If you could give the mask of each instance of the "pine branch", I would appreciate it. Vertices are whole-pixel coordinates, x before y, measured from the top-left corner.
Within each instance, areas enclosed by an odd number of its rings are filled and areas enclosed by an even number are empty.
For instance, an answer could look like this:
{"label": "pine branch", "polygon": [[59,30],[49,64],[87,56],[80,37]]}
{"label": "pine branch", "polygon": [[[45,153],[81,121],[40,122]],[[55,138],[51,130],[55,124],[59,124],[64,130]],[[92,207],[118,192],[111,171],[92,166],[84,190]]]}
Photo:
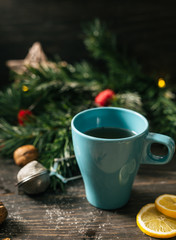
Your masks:
{"label": "pine branch", "polygon": [[152,120],[151,123],[153,127],[154,130],[161,133],[171,136],[174,140],[176,137],[176,108],[175,103],[172,98],[171,99],[169,95],[168,97],[168,92],[162,94],[161,93],[159,97],[151,107]]}
{"label": "pine branch", "polygon": [[84,25],[84,29],[83,29],[85,36],[85,38],[84,43],[87,49],[90,53],[95,59],[107,59],[107,58],[111,59],[111,58],[114,54],[112,53],[117,53],[116,37],[107,30],[107,27],[105,23],[101,23],[99,19],[95,19],[95,21],[86,25]]}

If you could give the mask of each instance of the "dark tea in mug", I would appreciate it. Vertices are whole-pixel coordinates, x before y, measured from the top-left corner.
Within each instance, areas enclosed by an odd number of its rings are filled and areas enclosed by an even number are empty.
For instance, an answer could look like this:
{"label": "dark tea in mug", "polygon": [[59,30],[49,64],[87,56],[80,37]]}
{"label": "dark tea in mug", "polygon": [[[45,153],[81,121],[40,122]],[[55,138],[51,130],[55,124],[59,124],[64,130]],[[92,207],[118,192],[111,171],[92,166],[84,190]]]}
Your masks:
{"label": "dark tea in mug", "polygon": [[110,127],[99,127],[101,128],[96,128],[88,130],[89,131],[84,132],[85,134],[93,137],[109,139],[114,139],[125,138],[130,137],[136,134],[136,133],[127,129],[118,128]]}

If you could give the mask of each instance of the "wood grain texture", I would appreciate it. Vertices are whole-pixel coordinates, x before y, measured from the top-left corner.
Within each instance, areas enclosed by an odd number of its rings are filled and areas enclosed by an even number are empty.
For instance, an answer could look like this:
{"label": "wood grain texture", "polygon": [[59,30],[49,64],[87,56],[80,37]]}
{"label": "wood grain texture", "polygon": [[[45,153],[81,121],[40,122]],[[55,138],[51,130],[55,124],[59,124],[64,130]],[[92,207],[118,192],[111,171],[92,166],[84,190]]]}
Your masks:
{"label": "wood grain texture", "polygon": [[129,0],[111,0],[107,1],[93,0],[85,1],[77,0],[73,1],[69,0],[41,0],[36,1],[34,0],[29,1],[15,0],[8,0],[4,1],[0,1],[0,85],[8,81],[8,70],[5,66],[5,61],[12,59],[19,59],[24,58],[28,50],[35,41],[40,41],[47,55],[51,58],[55,55],[59,55],[65,60],[73,62],[80,60],[87,56],[82,41],[82,24],[90,21],[97,17],[106,22],[109,26],[110,30],[117,34],[118,42],[120,46],[126,46],[129,52],[129,55],[135,57],[143,66],[145,71],[149,73],[155,72],[160,76],[168,74],[174,82],[176,74],[175,62],[176,54],[176,34],[175,30],[176,24],[176,19],[175,8],[176,4],[174,0],[164,1],[165,0],[157,1],[146,0],[142,1],[136,0],[132,2]]}
{"label": "wood grain texture", "polygon": [[91,206],[87,201],[82,180],[77,180],[68,184],[64,193],[58,192],[54,193],[49,190],[43,194],[36,196],[30,196],[23,194],[19,194],[15,186],[16,181],[16,177],[19,167],[14,164],[13,160],[0,159],[0,164],[1,168],[0,173],[0,201],[2,201],[8,210],[9,215],[5,222],[0,227],[0,240],[7,237],[12,240],[37,239],[44,240],[67,239],[65,240],[102,239],[112,240],[116,239],[127,240],[131,239],[142,240],[151,240],[149,236],[145,235],[137,228],[135,220],[136,215],[142,206],[148,203],[154,202],[155,198],[159,195],[165,193],[176,194],[176,157],[169,164],[161,166],[147,165],[141,165],[133,186],[131,197],[127,205],[123,208],[111,211],[105,211]]}

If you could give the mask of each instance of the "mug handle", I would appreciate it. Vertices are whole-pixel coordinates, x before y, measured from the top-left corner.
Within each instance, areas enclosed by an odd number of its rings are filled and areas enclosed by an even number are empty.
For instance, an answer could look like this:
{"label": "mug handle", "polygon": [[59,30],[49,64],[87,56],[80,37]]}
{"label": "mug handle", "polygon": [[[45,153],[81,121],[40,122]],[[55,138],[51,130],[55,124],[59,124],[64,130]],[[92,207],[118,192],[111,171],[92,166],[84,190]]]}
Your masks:
{"label": "mug handle", "polygon": [[[142,164],[164,164],[169,162],[172,158],[175,151],[175,144],[174,140],[171,137],[161,134],[149,132],[147,136],[144,143],[144,149],[142,159]],[[151,146],[153,143],[157,143],[162,144],[166,146],[168,150],[168,152],[166,155],[160,156],[156,155],[151,152]]]}

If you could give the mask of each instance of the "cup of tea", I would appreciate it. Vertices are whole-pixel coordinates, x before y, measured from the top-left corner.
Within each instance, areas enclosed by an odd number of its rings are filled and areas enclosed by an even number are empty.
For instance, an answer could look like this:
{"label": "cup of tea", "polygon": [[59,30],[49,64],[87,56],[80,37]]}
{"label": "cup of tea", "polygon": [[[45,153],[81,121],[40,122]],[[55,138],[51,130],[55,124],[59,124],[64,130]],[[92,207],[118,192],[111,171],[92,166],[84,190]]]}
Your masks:
{"label": "cup of tea", "polygon": [[[146,118],[142,115],[134,111],[128,109],[112,107],[101,107],[99,108],[94,108],[83,111],[74,116],[71,123],[73,145],[76,158],[83,178],[87,199],[92,206],[103,209],[114,209],[122,207],[128,202],[135,177],[139,168],[140,164],[164,164],[169,162],[173,157],[175,146],[174,140],[168,136],[156,133],[149,132],[149,124]],[[158,143],[166,146],[168,150],[166,155],[158,156],[151,152],[151,145],[154,143]]]}

